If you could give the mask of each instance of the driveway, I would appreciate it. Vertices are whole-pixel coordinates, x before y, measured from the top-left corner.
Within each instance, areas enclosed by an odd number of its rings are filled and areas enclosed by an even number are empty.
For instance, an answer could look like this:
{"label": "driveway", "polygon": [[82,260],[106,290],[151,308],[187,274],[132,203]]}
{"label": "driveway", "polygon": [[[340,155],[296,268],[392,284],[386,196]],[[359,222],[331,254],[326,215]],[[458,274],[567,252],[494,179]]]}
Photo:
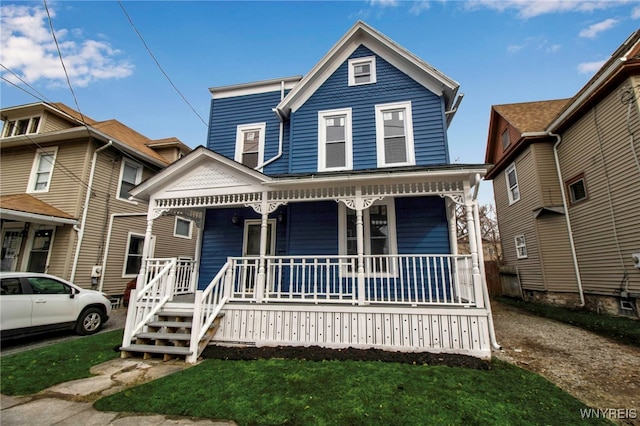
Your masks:
{"label": "driveway", "polygon": [[573,326],[533,315],[521,310],[494,300],[492,306],[497,340],[502,345],[503,351],[494,351],[493,356],[539,374],[593,408],[635,410],[635,419],[620,419],[619,424],[640,425],[640,348],[619,343]]}

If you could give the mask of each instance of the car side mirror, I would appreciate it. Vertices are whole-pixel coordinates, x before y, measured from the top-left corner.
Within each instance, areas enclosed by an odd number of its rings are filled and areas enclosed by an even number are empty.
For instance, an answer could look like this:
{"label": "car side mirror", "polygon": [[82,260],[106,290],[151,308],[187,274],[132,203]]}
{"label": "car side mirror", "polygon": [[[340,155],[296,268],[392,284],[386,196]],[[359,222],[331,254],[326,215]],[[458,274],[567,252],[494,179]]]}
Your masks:
{"label": "car side mirror", "polygon": [[77,290],[72,288],[71,291],[72,289],[70,296],[71,299],[75,298],[76,292]]}

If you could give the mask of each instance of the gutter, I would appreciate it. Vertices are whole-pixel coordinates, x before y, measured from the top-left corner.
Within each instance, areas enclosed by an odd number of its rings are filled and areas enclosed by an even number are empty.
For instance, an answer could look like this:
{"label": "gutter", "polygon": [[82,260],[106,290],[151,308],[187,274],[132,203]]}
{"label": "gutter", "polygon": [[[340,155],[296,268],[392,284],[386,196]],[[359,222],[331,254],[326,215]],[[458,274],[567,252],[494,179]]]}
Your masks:
{"label": "gutter", "polygon": [[75,224],[73,228],[78,234],[78,239],[69,281],[74,282],[79,257],[84,235],[91,194],[93,190],[92,187],[97,159],[97,154],[113,145],[113,143],[110,139],[107,144],[99,148],[94,151],[89,179],[87,187],[80,228]]}
{"label": "gutter", "polygon": [[562,201],[565,214],[566,223],[568,232],[571,251],[577,282],[577,285],[580,298],[580,307],[585,306],[585,301],[581,278],[574,241],[569,212],[566,200],[566,195],[563,181],[561,171],[557,149],[562,140],[560,135],[548,131],[547,135],[556,138],[557,142],[553,145],[553,150],[555,165],[561,191]]}
{"label": "gutter", "polygon": [[447,111],[445,111],[445,114],[447,126],[449,126],[454,117],[455,113],[456,113],[461,102],[464,96],[464,93],[460,93],[451,109]]}

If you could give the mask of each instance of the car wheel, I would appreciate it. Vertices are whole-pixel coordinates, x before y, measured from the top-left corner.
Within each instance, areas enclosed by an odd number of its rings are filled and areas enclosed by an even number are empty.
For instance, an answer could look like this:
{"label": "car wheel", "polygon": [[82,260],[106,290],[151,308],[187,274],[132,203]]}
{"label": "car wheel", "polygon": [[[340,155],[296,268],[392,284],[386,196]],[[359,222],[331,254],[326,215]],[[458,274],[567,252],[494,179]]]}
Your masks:
{"label": "car wheel", "polygon": [[103,314],[101,310],[97,308],[89,308],[84,310],[78,318],[75,329],[78,334],[83,335],[88,335],[93,334],[99,331],[102,327],[104,321],[103,318]]}

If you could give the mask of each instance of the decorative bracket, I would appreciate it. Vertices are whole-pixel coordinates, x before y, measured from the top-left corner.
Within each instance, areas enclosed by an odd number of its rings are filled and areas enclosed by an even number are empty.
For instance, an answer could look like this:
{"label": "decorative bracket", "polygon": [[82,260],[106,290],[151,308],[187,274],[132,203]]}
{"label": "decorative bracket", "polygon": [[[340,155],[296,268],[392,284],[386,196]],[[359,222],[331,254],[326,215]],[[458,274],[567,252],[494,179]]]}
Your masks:
{"label": "decorative bracket", "polygon": [[[363,210],[368,209],[376,200],[381,200],[385,197],[381,196],[371,196],[373,197],[368,196],[368,197],[355,198],[339,199],[334,200],[339,203],[340,202],[344,203],[349,209],[354,210],[358,210],[358,204],[360,205],[360,209]],[[360,201],[360,203],[357,202]]]}
{"label": "decorative bracket", "polygon": [[438,195],[442,198],[446,197],[450,199],[456,204],[461,206],[465,205],[464,198],[465,197],[461,194],[442,194],[442,193]]}
{"label": "decorative bracket", "polygon": [[[267,209],[266,214],[269,214],[275,211],[279,206],[288,204],[286,203],[288,202],[284,202],[278,201],[280,202],[268,202],[267,205]],[[262,209],[262,202],[259,202],[255,203],[249,203],[243,204],[246,206],[244,207],[249,207],[253,209],[256,213],[261,214],[263,214]]]}
{"label": "decorative bracket", "polygon": [[154,219],[154,220],[164,215],[169,212],[170,209],[154,209],[152,213],[152,219]]}

